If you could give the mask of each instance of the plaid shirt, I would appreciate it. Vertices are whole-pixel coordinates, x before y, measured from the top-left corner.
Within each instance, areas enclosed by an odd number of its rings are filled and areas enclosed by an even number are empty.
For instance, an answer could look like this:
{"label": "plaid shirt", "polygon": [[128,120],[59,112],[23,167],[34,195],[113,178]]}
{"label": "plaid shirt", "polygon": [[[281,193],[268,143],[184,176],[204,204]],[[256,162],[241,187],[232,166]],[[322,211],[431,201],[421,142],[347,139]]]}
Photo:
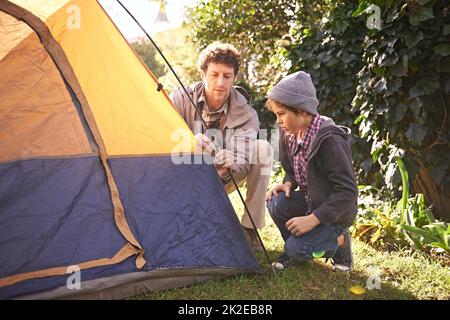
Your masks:
{"label": "plaid shirt", "polygon": [[291,155],[293,155],[293,167],[296,181],[299,186],[301,191],[305,193],[306,199],[308,194],[307,182],[306,178],[307,174],[308,155],[307,152],[309,148],[320,129],[325,119],[318,114],[313,118],[313,119],[303,138],[297,142],[296,134],[291,135],[288,140],[288,144],[291,151]]}
{"label": "plaid shirt", "polygon": [[198,102],[202,104],[201,111],[202,109],[202,117],[205,121],[207,125],[207,129],[218,129],[220,128],[221,120],[228,110],[228,104],[229,106],[228,100],[226,101],[222,107],[217,110],[213,111],[209,111],[209,110],[204,93],[203,93],[199,99]]}

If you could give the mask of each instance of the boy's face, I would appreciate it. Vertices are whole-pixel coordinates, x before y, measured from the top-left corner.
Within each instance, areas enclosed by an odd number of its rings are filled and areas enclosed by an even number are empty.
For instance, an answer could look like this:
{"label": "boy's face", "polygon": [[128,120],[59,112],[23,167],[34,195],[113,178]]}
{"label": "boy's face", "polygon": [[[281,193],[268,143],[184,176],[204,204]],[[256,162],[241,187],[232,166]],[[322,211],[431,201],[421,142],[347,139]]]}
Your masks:
{"label": "boy's face", "polygon": [[209,108],[213,110],[216,110],[220,108],[228,97],[231,91],[236,76],[233,68],[221,63],[216,63],[212,62],[207,65],[207,70],[201,72],[203,81],[205,85],[205,93],[207,100]]}
{"label": "boy's face", "polygon": [[296,134],[300,131],[305,131],[308,129],[310,122],[308,116],[305,112],[301,112],[297,114],[283,107],[276,103],[271,103],[270,108],[277,118],[277,122],[283,130],[289,134]]}

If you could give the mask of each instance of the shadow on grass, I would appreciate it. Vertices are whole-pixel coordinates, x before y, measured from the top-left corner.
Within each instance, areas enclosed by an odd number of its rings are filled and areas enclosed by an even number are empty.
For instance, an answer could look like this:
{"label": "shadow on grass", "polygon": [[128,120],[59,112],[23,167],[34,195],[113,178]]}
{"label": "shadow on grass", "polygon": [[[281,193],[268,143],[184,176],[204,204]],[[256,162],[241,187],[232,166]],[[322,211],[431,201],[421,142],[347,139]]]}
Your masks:
{"label": "shadow on grass", "polygon": [[[367,299],[382,300],[404,300],[417,299],[413,294],[405,290],[402,290],[389,283],[383,281],[382,276],[377,278],[377,275],[371,274],[370,269],[366,272],[354,271],[350,273],[337,272],[333,270],[330,261],[325,265],[325,259],[316,259],[309,262],[293,266],[282,271],[278,271],[274,277],[272,269],[268,264],[267,260],[263,252],[256,255],[260,264],[265,271],[265,275],[261,275],[257,282],[266,283],[266,290],[258,292],[257,296],[253,297],[247,296],[248,299],[296,299],[305,300],[311,299],[318,300],[332,300],[336,299],[353,300],[363,300]],[[280,253],[279,251],[268,251],[271,261],[275,261]],[[352,293],[350,289],[355,286],[363,288],[365,292],[361,294]],[[369,286],[373,290],[368,290]]]}
{"label": "shadow on grass", "polygon": [[[279,272],[274,275],[263,253],[258,253],[256,257],[265,273],[260,275],[241,275],[219,279],[210,280],[185,287],[153,292],[133,298],[131,299],[147,300],[151,299],[164,300],[190,299],[197,300],[405,300],[418,299],[408,291],[399,289],[389,283],[381,281],[380,289],[370,290],[366,288],[364,293],[358,295],[350,292],[350,288],[357,286],[365,288],[371,272],[353,271],[349,273],[345,273],[333,271],[330,263],[326,264],[324,259],[317,259],[308,263],[300,264]],[[270,261],[275,261],[280,252],[268,250]]]}

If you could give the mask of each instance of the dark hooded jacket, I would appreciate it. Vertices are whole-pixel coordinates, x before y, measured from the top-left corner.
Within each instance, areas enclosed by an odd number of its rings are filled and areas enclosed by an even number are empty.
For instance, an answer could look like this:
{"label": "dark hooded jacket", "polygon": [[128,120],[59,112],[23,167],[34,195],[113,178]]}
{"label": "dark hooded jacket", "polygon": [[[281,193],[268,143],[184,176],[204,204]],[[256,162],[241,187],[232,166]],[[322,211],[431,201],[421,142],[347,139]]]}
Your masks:
{"label": "dark hooded jacket", "polygon": [[[350,129],[342,126],[336,126],[331,119],[324,117],[325,121],[313,141],[308,151],[307,179],[308,193],[308,202],[309,212],[313,212],[323,225],[329,226],[333,224],[342,224],[349,227],[353,224],[357,211],[357,202],[358,190],[354,172],[352,165],[352,158],[351,151],[348,139],[350,134]],[[286,173],[284,182],[289,181],[292,183],[294,191],[298,186],[295,179],[292,161],[292,157],[288,142],[288,137],[282,130],[280,138],[280,158],[282,166]]]}

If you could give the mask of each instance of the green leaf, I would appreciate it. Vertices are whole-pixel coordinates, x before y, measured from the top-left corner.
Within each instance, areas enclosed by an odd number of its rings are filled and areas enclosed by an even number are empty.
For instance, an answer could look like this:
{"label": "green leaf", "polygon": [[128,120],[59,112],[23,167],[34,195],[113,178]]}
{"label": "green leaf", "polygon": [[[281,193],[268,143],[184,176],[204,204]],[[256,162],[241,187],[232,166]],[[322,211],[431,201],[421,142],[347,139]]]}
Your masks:
{"label": "green leaf", "polygon": [[450,43],[444,43],[434,47],[434,52],[442,56],[446,56],[450,55]]}
{"label": "green leaf", "polygon": [[413,112],[416,117],[418,116],[423,106],[422,102],[420,98],[416,98],[411,102],[409,103],[409,107],[412,112]]}
{"label": "green leaf", "polygon": [[377,145],[379,146],[375,145],[375,149],[373,144],[371,152],[372,158],[373,163],[374,163],[378,162],[377,161],[384,149],[382,144]]}
{"label": "green leaf", "polygon": [[433,9],[431,8],[426,7],[422,7],[421,10],[410,15],[409,20],[410,24],[414,26],[418,26],[419,23],[434,18]]}
{"label": "green leaf", "polygon": [[388,82],[388,89],[386,93],[387,93],[387,96],[394,94],[398,92],[402,85],[402,79],[398,78],[395,78]]}
{"label": "green leaf", "polygon": [[413,98],[427,94],[428,95],[433,93],[440,88],[440,84],[438,81],[421,79],[414,87],[412,87],[409,91],[411,99],[412,98]]}
{"label": "green leaf", "polygon": [[409,91],[410,98],[417,98],[415,97],[423,96],[425,93],[424,89],[417,83],[414,87],[410,88]]}
{"label": "green leaf", "polygon": [[396,107],[395,111],[395,115],[394,122],[397,123],[401,121],[404,117],[406,113],[407,109],[408,111],[408,107],[406,104],[402,103],[401,103]]}
{"label": "green leaf", "polygon": [[372,236],[370,240],[370,241],[372,244],[376,242],[379,238],[381,234],[381,229],[378,229]]}
{"label": "green leaf", "polygon": [[[433,224],[432,223],[431,226],[430,231],[434,233],[436,235],[441,239],[443,240],[445,238],[446,232],[445,224],[442,222],[437,222]],[[424,227],[429,227],[430,225],[428,225]]]}
{"label": "green leaf", "polygon": [[450,57],[446,57],[448,58],[444,58],[441,62],[440,66],[441,72],[446,72],[450,73]]}
{"label": "green leaf", "polygon": [[402,77],[407,76],[408,72],[408,57],[405,53],[405,55],[403,55],[402,59],[390,68],[390,70],[393,75],[397,77]]}
{"label": "green leaf", "polygon": [[360,1],[359,7],[352,13],[352,17],[356,17],[362,14],[368,7],[369,6],[367,2],[366,1],[362,1],[361,3]]}
{"label": "green leaf", "polygon": [[411,48],[415,46],[422,40],[423,40],[424,36],[422,31],[419,31],[418,33],[414,35],[408,34],[405,38],[405,42],[408,48]]}
{"label": "green leaf", "polygon": [[427,132],[427,129],[422,128],[418,125],[415,123],[411,123],[413,124],[410,124],[409,128],[405,134],[406,134],[407,138],[418,144],[422,142]]}
{"label": "green leaf", "polygon": [[327,52],[323,51],[319,53],[316,57],[317,60],[324,62],[328,62],[332,56]]}
{"label": "green leaf", "polygon": [[361,122],[365,119],[365,116],[363,115],[359,115],[361,116],[358,116],[354,122],[355,125],[360,123]]}
{"label": "green leaf", "polygon": [[360,167],[364,170],[364,172],[368,173],[371,169],[373,164],[372,158],[371,160],[370,158],[365,160],[360,163]]}
{"label": "green leaf", "polygon": [[416,226],[416,222],[414,218],[414,210],[411,208],[409,208],[407,217],[408,217],[407,221],[406,222],[410,225],[415,227],[419,227],[421,226]]}
{"label": "green leaf", "polygon": [[[373,186],[369,185],[358,185],[358,190],[362,192],[367,191],[371,191],[380,192],[380,189],[377,188]],[[369,160],[370,161],[372,160],[368,159],[365,161]],[[449,227],[450,229],[450,226]]]}
{"label": "green leaf", "polygon": [[450,252],[450,251],[449,247],[445,244],[438,242],[432,242],[430,245],[434,247],[442,249],[447,252]]}
{"label": "green leaf", "polygon": [[370,120],[364,120],[360,125],[360,127],[359,128],[361,137],[367,137],[371,130],[372,125],[372,121]]}
{"label": "green leaf", "polygon": [[372,70],[376,75],[381,77],[384,76],[385,69],[379,66],[374,66],[372,69]]}
{"label": "green leaf", "polygon": [[374,86],[373,91],[378,94],[387,89],[386,80],[385,78],[381,78]]}
{"label": "green leaf", "polygon": [[449,35],[450,33],[450,25],[444,25],[443,30],[443,35]]}
{"label": "green leaf", "polygon": [[402,226],[405,230],[422,237],[428,241],[426,242],[439,242],[439,238],[437,237],[432,233],[423,229],[412,226],[411,225],[403,224]]}
{"label": "green leaf", "polygon": [[392,187],[393,183],[392,182],[396,171],[398,167],[399,166],[395,164],[393,162],[389,164],[385,173],[385,182],[388,187]]}
{"label": "green leaf", "polygon": [[396,138],[397,136],[398,131],[399,127],[397,126],[391,126],[390,130],[389,128],[389,133],[391,138]]}
{"label": "green leaf", "polygon": [[383,53],[378,60],[379,67],[380,66],[391,66],[395,64],[396,64],[399,59],[399,58],[398,54],[395,51],[391,54],[390,54],[386,52]]}
{"label": "green leaf", "polygon": [[426,94],[431,94],[438,90],[440,86],[440,84],[438,81],[428,80],[422,80],[421,82],[420,80],[420,85],[423,87]]}
{"label": "green leaf", "polygon": [[430,223],[435,223],[436,220],[435,219],[430,210],[425,210],[425,212],[428,222],[428,223],[432,224]]}
{"label": "green leaf", "polygon": [[431,171],[430,175],[433,179],[435,183],[439,186],[442,182],[445,177],[447,172],[448,166],[447,164],[443,164],[442,166],[436,167]]}
{"label": "green leaf", "polygon": [[424,248],[423,244],[421,242],[417,236],[411,235],[408,233],[405,234],[409,237],[408,238],[412,240],[414,244],[419,250],[423,250]]}
{"label": "green leaf", "polygon": [[314,258],[321,258],[325,255],[325,251],[316,251],[318,252],[313,252],[312,254]]}

